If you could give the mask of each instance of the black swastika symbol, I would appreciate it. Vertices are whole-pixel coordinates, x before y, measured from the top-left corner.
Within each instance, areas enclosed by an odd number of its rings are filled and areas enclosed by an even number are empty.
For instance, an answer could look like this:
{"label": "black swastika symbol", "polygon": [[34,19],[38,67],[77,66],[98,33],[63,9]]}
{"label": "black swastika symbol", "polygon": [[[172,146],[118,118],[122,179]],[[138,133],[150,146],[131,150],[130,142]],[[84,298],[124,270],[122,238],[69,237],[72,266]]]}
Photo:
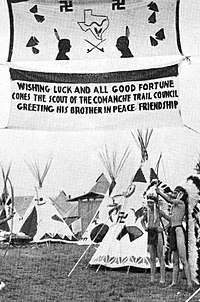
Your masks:
{"label": "black swastika symbol", "polygon": [[73,2],[71,1],[61,0],[63,1],[59,1],[60,5],[60,12],[72,12],[73,10]]}
{"label": "black swastika symbol", "polygon": [[124,10],[125,8],[125,0],[112,0],[112,10]]}
{"label": "black swastika symbol", "polygon": [[121,223],[125,223],[124,222],[127,217],[129,215],[124,212],[119,212],[118,219],[117,217],[117,222]]}

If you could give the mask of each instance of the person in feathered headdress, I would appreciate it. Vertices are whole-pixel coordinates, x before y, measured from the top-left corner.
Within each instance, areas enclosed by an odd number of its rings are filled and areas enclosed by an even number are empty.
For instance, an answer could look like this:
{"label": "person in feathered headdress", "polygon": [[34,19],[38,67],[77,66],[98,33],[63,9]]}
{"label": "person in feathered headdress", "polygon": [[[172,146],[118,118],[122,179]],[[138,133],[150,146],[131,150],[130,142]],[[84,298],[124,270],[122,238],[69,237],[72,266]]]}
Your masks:
{"label": "person in feathered headdress", "polygon": [[144,230],[148,232],[148,250],[150,254],[151,277],[151,283],[155,283],[156,265],[156,258],[158,257],[160,265],[160,285],[164,285],[165,283],[165,270],[164,247],[164,237],[163,233],[164,229],[162,224],[161,217],[163,217],[167,220],[170,221],[170,217],[162,211],[160,210],[159,205],[158,197],[154,194],[148,194],[146,198],[147,198],[147,209],[143,216],[141,222],[144,229]]}
{"label": "person in feathered headdress", "polygon": [[187,224],[188,200],[188,195],[185,189],[181,186],[177,186],[174,190],[173,194],[166,194],[162,192],[159,188],[156,188],[156,193],[166,200],[166,201],[172,205],[171,212],[171,217],[170,240],[170,248],[173,254],[173,273],[172,282],[170,286],[176,286],[178,281],[179,267],[179,258],[182,263],[187,281],[188,289],[192,288],[191,274],[189,265],[187,257],[187,244],[186,233],[183,225],[184,217]]}

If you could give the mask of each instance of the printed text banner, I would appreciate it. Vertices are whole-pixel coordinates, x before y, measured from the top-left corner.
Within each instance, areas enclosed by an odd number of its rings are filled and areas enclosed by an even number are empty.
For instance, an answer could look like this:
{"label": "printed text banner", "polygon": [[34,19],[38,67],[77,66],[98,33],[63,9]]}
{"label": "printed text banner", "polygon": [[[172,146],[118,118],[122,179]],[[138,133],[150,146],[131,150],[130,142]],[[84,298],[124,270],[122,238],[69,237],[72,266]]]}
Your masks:
{"label": "printed text banner", "polygon": [[103,1],[89,0],[91,1],[81,0],[62,1],[56,0],[49,1],[29,0],[8,0],[8,5],[10,17],[10,27],[11,31],[10,42],[10,50],[8,56],[8,61],[16,61],[71,60],[117,58],[172,55],[176,55],[180,53],[181,49],[179,33],[179,0],[169,0],[165,1],[161,0],[152,1],[142,0],[107,0]]}
{"label": "printed text banner", "polygon": [[11,84],[11,108],[8,128],[27,129],[50,130],[62,131],[67,130],[117,129],[177,126],[181,125],[178,82],[178,64],[164,67],[139,70],[119,71],[100,73],[71,73],[37,72],[35,71],[10,68]]}

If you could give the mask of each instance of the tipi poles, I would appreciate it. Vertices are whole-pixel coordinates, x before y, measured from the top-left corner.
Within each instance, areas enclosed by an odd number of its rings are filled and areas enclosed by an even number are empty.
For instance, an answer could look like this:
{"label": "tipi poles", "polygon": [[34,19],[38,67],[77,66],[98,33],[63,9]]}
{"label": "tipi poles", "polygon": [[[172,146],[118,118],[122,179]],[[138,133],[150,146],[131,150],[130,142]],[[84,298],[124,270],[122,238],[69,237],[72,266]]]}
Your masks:
{"label": "tipi poles", "polygon": [[91,243],[86,249],[79,259],[74,266],[68,275],[69,278],[70,276],[80,262],[86,253],[89,249],[91,245]]}
{"label": "tipi poles", "polygon": [[43,173],[41,173],[39,165],[40,164],[35,161],[36,162],[30,162],[29,164],[29,162],[25,160],[25,161],[27,165],[34,177],[38,182],[39,188],[42,188],[43,183],[46,176],[50,168],[52,162],[52,158],[50,158],[50,159],[46,164],[44,168],[44,169]]}
{"label": "tipi poles", "polygon": [[37,187],[34,187],[36,192],[37,200],[37,205],[39,205],[39,197]]}
{"label": "tipi poles", "polygon": [[[11,191],[11,205],[12,203],[11,210],[11,214],[15,215],[14,214],[14,190],[13,186],[9,177],[7,177],[7,179],[10,185]],[[10,234],[9,239],[8,246],[4,254],[4,258],[5,257],[7,253],[12,241],[13,229],[13,216],[11,219],[11,223]]]}
{"label": "tipi poles", "polygon": [[[80,262],[86,253],[89,249],[93,243],[91,243],[86,249],[81,256],[77,262],[72,269],[68,275],[68,277],[69,277]],[[103,225],[101,229],[100,227],[100,229],[97,233],[94,239],[97,238],[97,237],[102,229],[103,227]]]}
{"label": "tipi poles", "polygon": [[185,302],[187,302],[191,301],[191,300],[200,290],[200,288],[198,288]]}
{"label": "tipi poles", "polygon": [[109,195],[111,194],[114,187],[116,183],[116,179],[119,174],[121,171],[130,153],[129,148],[129,147],[126,148],[118,164],[117,161],[117,152],[115,151],[113,151],[112,156],[110,156],[108,150],[107,146],[105,146],[105,151],[99,152],[99,155],[103,165],[107,171],[112,181],[112,182],[109,189]]}
{"label": "tipi poles", "polygon": [[101,266],[101,265],[100,263],[97,269],[96,268],[96,272],[97,274],[99,270]]}
{"label": "tipi poles", "polygon": [[[93,243],[91,243],[86,249],[81,256],[72,269],[68,275],[68,277],[69,277],[80,262],[86,253],[89,249]],[[96,235],[94,239],[98,236],[103,227],[102,225],[102,227]]]}
{"label": "tipi poles", "polygon": [[4,185],[2,194],[1,198],[2,196],[2,200],[5,206],[8,197],[9,195],[8,189],[7,186],[7,182],[9,177],[11,166],[11,164],[10,164],[6,173],[5,172],[2,166],[1,167],[2,174]]}
{"label": "tipi poles", "polygon": [[148,160],[148,155],[147,148],[149,144],[150,139],[153,132],[153,129],[147,129],[145,135],[141,130],[137,130],[137,136],[132,133],[131,131],[131,133],[138,147],[140,148],[141,152],[141,163],[146,162],[144,161]]}
{"label": "tipi poles", "polygon": [[[77,262],[72,269],[68,275],[68,277],[69,277],[80,262],[86,253],[89,249],[93,243],[91,243],[86,249],[81,256]],[[103,225],[101,229],[100,227],[100,229],[97,233],[94,239],[92,240],[95,240],[100,233],[103,227]],[[107,219],[106,223],[108,221]],[[109,215],[109,217],[108,220],[110,217]]]}
{"label": "tipi poles", "polygon": [[130,268],[130,264],[127,269],[127,276],[129,274]]}

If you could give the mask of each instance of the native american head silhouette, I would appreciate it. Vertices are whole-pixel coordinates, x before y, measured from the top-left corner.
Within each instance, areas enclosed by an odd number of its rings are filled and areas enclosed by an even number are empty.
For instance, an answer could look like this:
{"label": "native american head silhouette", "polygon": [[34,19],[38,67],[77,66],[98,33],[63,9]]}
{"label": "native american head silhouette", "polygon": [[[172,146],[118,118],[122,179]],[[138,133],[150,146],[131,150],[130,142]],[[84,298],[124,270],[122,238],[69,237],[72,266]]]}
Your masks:
{"label": "native american head silhouette", "polygon": [[65,54],[68,52],[70,52],[71,46],[70,40],[66,38],[64,39],[60,39],[60,37],[57,30],[55,28],[54,31],[56,37],[58,41],[58,53],[56,59],[57,60],[69,60],[69,57]]}
{"label": "native american head silhouette", "polygon": [[120,51],[122,55],[121,58],[133,57],[133,56],[129,48],[129,41],[130,31],[128,26],[126,26],[125,32],[125,36],[121,36],[117,39],[116,46],[119,51]]}

